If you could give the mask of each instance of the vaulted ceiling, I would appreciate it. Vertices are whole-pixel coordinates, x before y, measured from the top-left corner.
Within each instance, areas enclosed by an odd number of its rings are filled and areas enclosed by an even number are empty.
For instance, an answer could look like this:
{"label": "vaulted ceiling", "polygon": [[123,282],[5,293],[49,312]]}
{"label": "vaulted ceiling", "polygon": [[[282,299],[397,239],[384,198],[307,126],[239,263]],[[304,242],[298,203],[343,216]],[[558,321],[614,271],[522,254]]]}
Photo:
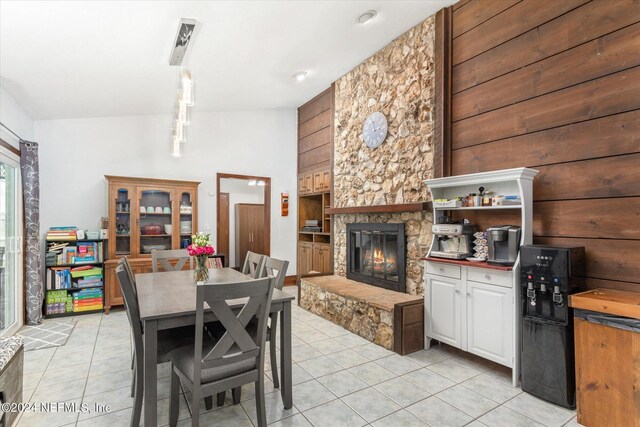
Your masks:
{"label": "vaulted ceiling", "polygon": [[[0,82],[34,119],[72,118],[167,113],[173,109],[178,76],[177,68],[167,65],[180,18],[195,18],[201,26],[190,48],[188,63],[196,84],[196,108],[200,111],[294,108],[305,102],[395,38],[445,6],[452,4],[452,0],[400,1],[50,1],[2,1],[0,5]],[[377,18],[365,25],[357,24],[358,16],[369,10],[377,11]],[[309,72],[306,81],[296,81],[292,76],[301,69]]]}

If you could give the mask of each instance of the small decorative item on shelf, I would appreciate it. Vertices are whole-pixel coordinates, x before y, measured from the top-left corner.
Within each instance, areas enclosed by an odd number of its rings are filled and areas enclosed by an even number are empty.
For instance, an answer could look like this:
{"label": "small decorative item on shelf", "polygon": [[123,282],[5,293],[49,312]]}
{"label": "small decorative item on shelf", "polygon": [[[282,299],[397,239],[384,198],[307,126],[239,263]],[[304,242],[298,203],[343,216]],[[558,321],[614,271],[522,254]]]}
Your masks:
{"label": "small decorative item on shelf", "polygon": [[187,248],[189,256],[195,256],[196,266],[194,273],[195,282],[206,282],[209,276],[207,262],[209,256],[214,254],[215,251],[209,240],[210,238],[210,234],[199,233],[192,236],[192,243]]}

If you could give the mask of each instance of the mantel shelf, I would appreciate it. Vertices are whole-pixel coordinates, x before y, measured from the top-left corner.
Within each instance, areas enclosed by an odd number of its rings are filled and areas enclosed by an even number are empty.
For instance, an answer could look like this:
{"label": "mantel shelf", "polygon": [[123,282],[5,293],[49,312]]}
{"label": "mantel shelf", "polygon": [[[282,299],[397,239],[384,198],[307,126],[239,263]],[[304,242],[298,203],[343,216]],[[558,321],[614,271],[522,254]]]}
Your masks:
{"label": "mantel shelf", "polygon": [[333,215],[342,214],[369,213],[386,213],[409,212],[414,212],[427,210],[431,210],[432,206],[431,202],[419,202],[415,203],[400,204],[386,205],[362,206],[351,207],[335,208],[325,209],[325,213]]}

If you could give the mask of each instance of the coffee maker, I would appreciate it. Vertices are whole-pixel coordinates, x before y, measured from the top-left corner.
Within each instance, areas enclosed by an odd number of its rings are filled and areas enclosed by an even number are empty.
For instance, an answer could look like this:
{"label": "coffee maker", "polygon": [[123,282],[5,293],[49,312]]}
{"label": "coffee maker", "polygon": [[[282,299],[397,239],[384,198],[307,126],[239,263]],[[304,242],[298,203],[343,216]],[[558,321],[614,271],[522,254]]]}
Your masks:
{"label": "coffee maker", "polygon": [[475,226],[471,224],[461,223],[458,224],[447,223],[443,224],[436,224],[432,225],[432,234],[434,235],[430,256],[451,259],[463,259],[473,256],[472,249],[473,234],[475,230]]}
{"label": "coffee maker", "polygon": [[488,228],[486,234],[487,234],[488,256],[487,263],[498,265],[512,266],[516,261],[520,245],[521,227],[510,225],[499,225]]}

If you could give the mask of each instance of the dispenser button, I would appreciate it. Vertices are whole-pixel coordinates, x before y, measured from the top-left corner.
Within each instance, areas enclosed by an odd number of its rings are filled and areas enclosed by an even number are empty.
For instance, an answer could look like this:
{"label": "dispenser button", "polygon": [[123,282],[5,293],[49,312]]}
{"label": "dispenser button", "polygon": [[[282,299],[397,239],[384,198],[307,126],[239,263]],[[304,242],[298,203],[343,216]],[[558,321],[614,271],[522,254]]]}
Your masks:
{"label": "dispenser button", "polygon": [[556,277],[554,277],[553,281],[554,283],[558,283],[559,281],[560,280]]}

